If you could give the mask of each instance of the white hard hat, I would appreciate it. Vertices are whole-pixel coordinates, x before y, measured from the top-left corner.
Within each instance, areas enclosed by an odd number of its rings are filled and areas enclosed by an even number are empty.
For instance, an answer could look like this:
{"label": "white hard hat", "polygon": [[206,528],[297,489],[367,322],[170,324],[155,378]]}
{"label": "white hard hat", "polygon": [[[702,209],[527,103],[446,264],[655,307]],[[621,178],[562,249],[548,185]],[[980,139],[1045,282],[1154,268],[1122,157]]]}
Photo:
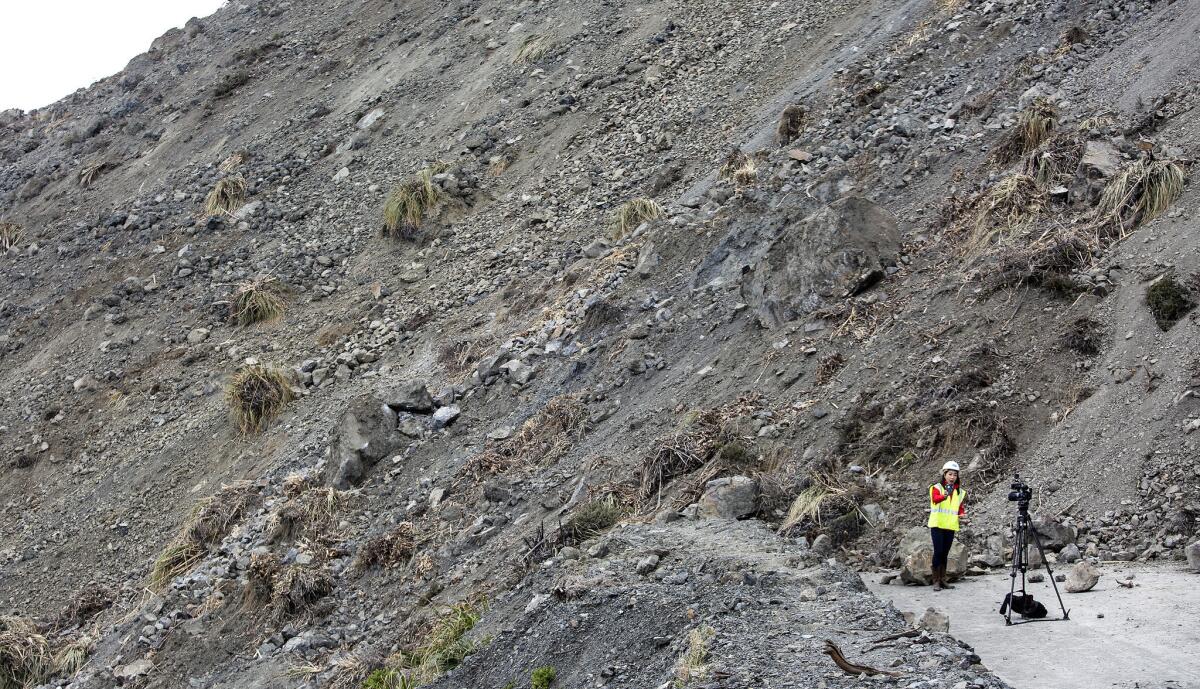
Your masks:
{"label": "white hard hat", "polygon": [[952,461],[948,461],[943,465],[942,470],[943,473],[947,471],[960,471],[959,463]]}

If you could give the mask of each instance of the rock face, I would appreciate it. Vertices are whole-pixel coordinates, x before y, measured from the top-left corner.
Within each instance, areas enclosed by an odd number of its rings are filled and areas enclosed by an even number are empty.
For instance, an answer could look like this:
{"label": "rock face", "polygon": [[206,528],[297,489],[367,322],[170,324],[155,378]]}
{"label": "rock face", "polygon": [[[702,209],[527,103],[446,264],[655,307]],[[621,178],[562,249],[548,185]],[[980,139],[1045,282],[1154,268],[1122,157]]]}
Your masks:
{"label": "rock face", "polygon": [[[901,578],[905,583],[927,585],[932,583],[932,562],[933,548],[929,530],[925,527],[914,527],[905,534],[899,548],[899,553],[902,559]],[[957,579],[964,575],[968,567],[969,553],[957,538],[952,545],[947,562],[947,578],[951,580]]]}
{"label": "rock face", "polygon": [[382,400],[369,395],[353,403],[340,420],[332,443],[331,484],[336,488],[343,489],[359,484],[365,477],[367,470],[385,456],[406,442],[405,436],[397,431],[397,416],[395,411]]}
{"label": "rock face", "polygon": [[700,500],[698,514],[703,517],[712,517],[732,519],[738,519],[750,516],[757,511],[759,491],[756,481],[743,475],[716,479],[707,483],[705,492]]}
{"label": "rock face", "polygon": [[1067,592],[1074,593],[1086,592],[1095,587],[1099,580],[1101,573],[1095,566],[1088,562],[1083,561],[1076,564],[1068,574],[1065,587]]}
{"label": "rock face", "polygon": [[860,197],[850,196],[838,200],[798,222],[785,227],[779,235],[766,243],[764,254],[744,270],[742,292],[743,299],[754,308],[761,325],[772,328],[816,309],[828,300],[859,294],[883,277],[883,269],[893,261],[899,249],[900,238],[895,217],[879,205]]}

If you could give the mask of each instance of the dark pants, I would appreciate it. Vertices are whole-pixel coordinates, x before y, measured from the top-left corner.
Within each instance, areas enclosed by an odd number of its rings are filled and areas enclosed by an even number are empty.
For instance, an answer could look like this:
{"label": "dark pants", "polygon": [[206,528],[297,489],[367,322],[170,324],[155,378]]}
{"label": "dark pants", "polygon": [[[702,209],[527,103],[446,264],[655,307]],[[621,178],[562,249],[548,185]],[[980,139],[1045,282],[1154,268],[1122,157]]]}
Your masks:
{"label": "dark pants", "polygon": [[955,532],[951,530],[932,527],[931,532],[933,547],[932,567],[936,569],[947,566],[948,555],[954,538]]}

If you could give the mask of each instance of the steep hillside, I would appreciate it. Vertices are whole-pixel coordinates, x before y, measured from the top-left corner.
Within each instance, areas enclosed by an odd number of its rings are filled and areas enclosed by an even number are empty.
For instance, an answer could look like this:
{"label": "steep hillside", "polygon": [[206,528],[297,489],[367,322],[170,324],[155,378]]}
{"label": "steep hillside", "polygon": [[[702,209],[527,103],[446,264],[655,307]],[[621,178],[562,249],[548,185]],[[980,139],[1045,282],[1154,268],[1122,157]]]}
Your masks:
{"label": "steep hillside", "polygon": [[46,652],[77,644],[80,662],[17,677],[33,687],[53,674],[77,687],[276,687],[399,686],[401,676],[442,686],[528,686],[535,667],[555,666],[558,686],[660,686],[674,680],[720,686],[858,686],[821,651],[830,638],[849,658],[930,686],[1002,686],[969,650],[938,632],[867,643],[906,629],[900,614],[866,594],[851,568],[893,570],[906,563],[902,535],[924,521],[925,487],[946,459],[962,462],[972,502],[965,542],[977,567],[1004,562],[1010,474],[1028,477],[1058,560],[1182,559],[1199,517],[1200,261],[1193,238],[1198,197],[1188,179],[1200,137],[1196,108],[1198,8],[1193,3],[1005,0],[450,4],[364,0],[314,5],[264,0],[233,4],[161,37],[121,73],[33,113],[0,113],[0,390],[0,534],[0,596],[7,630]]}

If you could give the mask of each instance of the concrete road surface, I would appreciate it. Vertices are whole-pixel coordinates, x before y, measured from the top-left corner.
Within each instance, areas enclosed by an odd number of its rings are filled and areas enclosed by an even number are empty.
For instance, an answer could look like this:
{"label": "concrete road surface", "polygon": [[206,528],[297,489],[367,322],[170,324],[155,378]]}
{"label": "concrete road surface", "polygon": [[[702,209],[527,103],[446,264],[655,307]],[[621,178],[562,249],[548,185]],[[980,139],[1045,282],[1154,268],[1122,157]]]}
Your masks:
{"label": "concrete road surface", "polygon": [[[951,634],[973,646],[985,665],[1017,689],[1200,689],[1200,574],[1188,572],[1182,562],[1152,566],[1141,564],[1103,565],[1100,583],[1090,592],[1069,594],[1058,584],[1071,619],[1061,622],[1037,622],[1007,627],[997,610],[1010,585],[1008,572],[956,581],[956,589],[937,592],[928,587],[879,584],[880,574],[863,574],[867,585],[880,598],[891,601],[900,610],[921,614],[931,605],[949,614]],[[1030,585],[1028,590],[1051,611],[1047,619],[1061,616],[1057,601],[1048,581]],[[1130,589],[1119,586],[1117,581],[1131,576],[1136,586]]]}

